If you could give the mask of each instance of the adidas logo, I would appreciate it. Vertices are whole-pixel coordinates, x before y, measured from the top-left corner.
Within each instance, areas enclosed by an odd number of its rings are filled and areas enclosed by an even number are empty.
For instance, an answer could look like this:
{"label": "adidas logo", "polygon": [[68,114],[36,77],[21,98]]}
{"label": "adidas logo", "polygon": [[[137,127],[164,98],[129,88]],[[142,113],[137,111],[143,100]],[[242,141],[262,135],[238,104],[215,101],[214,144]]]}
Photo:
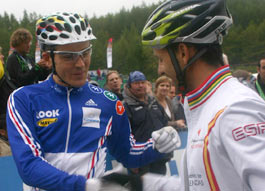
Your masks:
{"label": "adidas logo", "polygon": [[85,105],[90,106],[97,106],[97,104],[91,99],[89,99],[85,104]]}

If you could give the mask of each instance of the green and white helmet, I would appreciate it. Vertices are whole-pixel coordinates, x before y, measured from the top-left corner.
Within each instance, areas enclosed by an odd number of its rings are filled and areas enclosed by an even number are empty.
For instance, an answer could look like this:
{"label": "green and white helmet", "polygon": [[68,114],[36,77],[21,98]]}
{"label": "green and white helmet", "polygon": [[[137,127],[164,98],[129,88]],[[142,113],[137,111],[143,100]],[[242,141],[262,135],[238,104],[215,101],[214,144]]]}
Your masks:
{"label": "green and white helmet", "polygon": [[225,5],[225,0],[171,0],[166,2],[161,5],[150,15],[142,32],[142,44],[151,46],[154,48],[163,48],[171,44],[181,42],[197,44],[205,44],[222,43],[223,36],[227,33],[228,29],[233,23],[232,18]]}
{"label": "green and white helmet", "polygon": [[96,39],[92,32],[92,29],[90,25],[87,20],[78,14],[66,13],[57,13],[52,15],[39,19],[36,24],[36,35],[40,45],[49,45],[47,46],[60,45],[69,44],[73,43],[82,42],[90,40]]}

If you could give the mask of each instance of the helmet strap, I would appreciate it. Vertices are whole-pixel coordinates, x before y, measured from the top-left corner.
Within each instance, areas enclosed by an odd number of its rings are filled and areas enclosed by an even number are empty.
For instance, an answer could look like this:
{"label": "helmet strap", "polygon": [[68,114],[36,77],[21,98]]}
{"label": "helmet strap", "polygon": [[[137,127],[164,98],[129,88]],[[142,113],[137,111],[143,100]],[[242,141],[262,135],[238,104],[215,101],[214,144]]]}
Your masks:
{"label": "helmet strap", "polygon": [[167,47],[167,48],[172,62],[176,73],[176,76],[179,82],[178,87],[179,85],[179,89],[182,93],[183,98],[187,92],[187,88],[185,79],[186,71],[192,64],[204,54],[207,52],[208,48],[209,47],[206,47],[197,52],[192,58],[190,58],[187,64],[184,68],[185,69],[181,70],[180,66],[176,58],[175,51],[174,52],[174,47],[170,46]]}
{"label": "helmet strap", "polygon": [[177,78],[179,83],[178,85],[178,89],[182,92],[184,92],[186,86],[185,81],[184,79],[185,75],[181,69],[175,54],[175,50],[174,46],[170,45],[172,46],[168,46],[167,49],[174,67],[176,74],[176,78]]}

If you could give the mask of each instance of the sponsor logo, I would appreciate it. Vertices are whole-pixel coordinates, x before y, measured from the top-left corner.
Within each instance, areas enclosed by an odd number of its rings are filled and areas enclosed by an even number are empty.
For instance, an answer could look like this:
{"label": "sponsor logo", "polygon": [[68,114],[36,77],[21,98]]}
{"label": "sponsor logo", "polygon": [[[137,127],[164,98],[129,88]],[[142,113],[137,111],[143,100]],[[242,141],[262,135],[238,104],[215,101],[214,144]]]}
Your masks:
{"label": "sponsor logo", "polygon": [[38,126],[42,127],[46,127],[53,123],[54,123],[59,119],[55,118],[45,118],[47,119],[42,119],[37,122]]}
{"label": "sponsor logo", "polygon": [[82,126],[83,127],[100,128],[100,119],[101,109],[95,108],[91,108],[83,107],[82,109],[83,113]]}
{"label": "sponsor logo", "polygon": [[121,101],[119,99],[116,103],[116,113],[119,115],[123,115],[123,114],[125,110],[125,109]]}
{"label": "sponsor logo", "polygon": [[37,112],[36,117],[37,119],[48,118],[54,118],[59,117],[59,109],[54,109],[56,110],[41,111]]}
{"label": "sponsor logo", "polygon": [[239,141],[244,139],[250,136],[256,136],[261,134],[265,134],[265,122],[261,122],[263,123],[251,124],[249,124],[242,127],[238,127],[232,130],[232,135],[235,141]]}
{"label": "sponsor logo", "polygon": [[95,93],[98,93],[99,94],[103,92],[104,91],[100,88],[91,84],[88,85],[88,86],[91,91]]}
{"label": "sponsor logo", "polygon": [[113,93],[108,91],[104,91],[104,92],[105,98],[106,96],[109,100],[113,101],[116,101],[117,100],[117,96]]}
{"label": "sponsor logo", "polygon": [[89,99],[85,104],[85,105],[90,106],[97,106],[97,104],[91,99]]}

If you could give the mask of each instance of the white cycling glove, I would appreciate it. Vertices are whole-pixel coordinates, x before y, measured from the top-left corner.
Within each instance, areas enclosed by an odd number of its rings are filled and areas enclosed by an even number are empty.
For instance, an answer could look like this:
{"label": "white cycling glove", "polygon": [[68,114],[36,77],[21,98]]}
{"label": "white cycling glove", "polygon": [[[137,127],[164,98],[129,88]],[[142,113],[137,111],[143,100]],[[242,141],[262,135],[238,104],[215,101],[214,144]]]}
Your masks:
{"label": "white cycling glove", "polygon": [[177,131],[172,127],[170,126],[166,126],[159,130],[155,131],[152,133],[152,137],[154,141],[154,148],[158,150],[161,153],[169,153],[175,150],[181,146],[181,140],[179,136]]}

